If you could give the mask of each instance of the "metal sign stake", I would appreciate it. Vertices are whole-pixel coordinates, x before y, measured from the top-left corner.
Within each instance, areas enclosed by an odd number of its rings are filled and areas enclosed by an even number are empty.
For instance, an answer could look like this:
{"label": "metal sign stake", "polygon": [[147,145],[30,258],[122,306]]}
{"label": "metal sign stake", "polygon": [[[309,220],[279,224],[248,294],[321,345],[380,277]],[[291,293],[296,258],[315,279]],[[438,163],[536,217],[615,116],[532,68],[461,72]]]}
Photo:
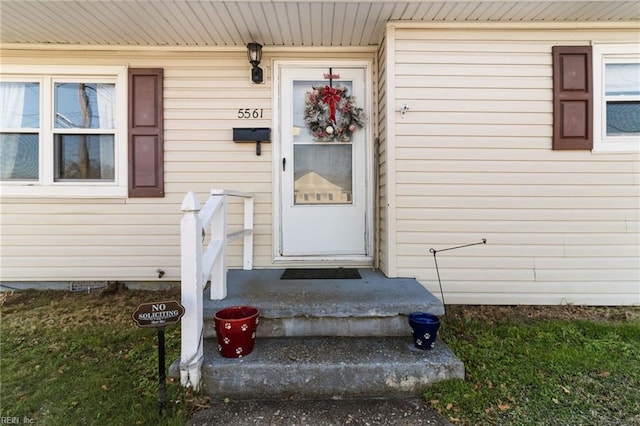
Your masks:
{"label": "metal sign stake", "polygon": [[157,327],[158,351],[158,368],[159,386],[158,391],[159,413],[161,416],[166,406],[166,381],[165,358],[165,338],[164,327]]}
{"label": "metal sign stake", "polygon": [[167,391],[166,386],[165,345],[165,326],[175,324],[179,322],[185,311],[184,307],[178,301],[163,301],[161,302],[144,303],[139,305],[133,313],[132,318],[139,327],[155,327],[157,330],[158,352],[158,411],[161,416],[166,406]]}

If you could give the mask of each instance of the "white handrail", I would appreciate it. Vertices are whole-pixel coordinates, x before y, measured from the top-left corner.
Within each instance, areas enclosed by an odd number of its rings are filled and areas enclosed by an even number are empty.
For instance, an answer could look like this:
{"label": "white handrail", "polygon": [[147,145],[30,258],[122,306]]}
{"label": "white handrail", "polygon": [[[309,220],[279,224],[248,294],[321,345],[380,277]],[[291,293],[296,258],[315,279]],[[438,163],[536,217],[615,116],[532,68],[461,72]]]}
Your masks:
{"label": "white handrail", "polygon": [[[197,195],[191,191],[187,193],[181,206],[183,216],[181,223],[181,298],[185,311],[181,321],[181,354],[180,365],[181,385],[192,386],[195,390],[199,390],[203,351],[202,347],[203,331],[203,296],[205,283],[211,280],[210,296],[211,300],[223,300],[227,294],[226,277],[227,273],[226,260],[226,246],[231,241],[243,236],[243,269],[252,270],[253,244],[253,194],[236,191],[213,189],[205,205],[201,208]],[[227,200],[230,196],[244,198],[244,228],[240,231],[228,234],[226,217],[227,209]],[[203,237],[210,228],[210,242],[203,251]]]}

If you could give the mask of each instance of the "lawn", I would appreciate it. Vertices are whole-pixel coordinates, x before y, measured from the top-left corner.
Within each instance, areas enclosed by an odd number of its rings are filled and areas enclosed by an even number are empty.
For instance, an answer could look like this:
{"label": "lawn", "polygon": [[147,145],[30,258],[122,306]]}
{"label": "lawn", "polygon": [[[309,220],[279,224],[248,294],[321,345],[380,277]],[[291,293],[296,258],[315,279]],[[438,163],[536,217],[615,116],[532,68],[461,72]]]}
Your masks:
{"label": "lawn", "polygon": [[[179,292],[152,292],[122,291],[107,295],[97,291],[91,293],[43,292],[28,291],[4,296],[4,303],[1,309],[1,398],[0,417],[19,418],[21,423],[26,419],[35,424],[58,425],[184,425],[195,400],[177,383],[167,382],[167,408],[159,415],[158,392],[158,361],[157,332],[155,328],[137,328],[131,316],[138,304],[166,300],[179,300]],[[169,363],[179,357],[179,324],[165,328],[166,359]]]}
{"label": "lawn", "polygon": [[454,424],[475,425],[583,425],[605,426],[640,425],[640,308],[586,308],[565,306],[561,307],[450,307],[439,333],[465,365],[467,379],[447,381],[431,387],[425,392],[426,399],[442,414]]}
{"label": "lawn", "polygon": [[[439,334],[465,363],[467,380],[452,380],[429,387],[425,393],[426,400],[455,425],[640,425],[640,308],[516,307],[455,307],[449,307]],[[0,417],[19,418],[22,423],[57,425],[184,425],[192,412],[208,403],[205,397],[194,395],[170,379],[167,384],[168,402],[162,416],[158,412],[157,332],[153,329],[137,327],[130,316],[139,304],[165,300],[179,300],[179,291],[149,292],[122,290],[111,294],[32,291],[0,294],[0,351]],[[179,358],[180,327],[176,325],[166,328],[167,363]]]}

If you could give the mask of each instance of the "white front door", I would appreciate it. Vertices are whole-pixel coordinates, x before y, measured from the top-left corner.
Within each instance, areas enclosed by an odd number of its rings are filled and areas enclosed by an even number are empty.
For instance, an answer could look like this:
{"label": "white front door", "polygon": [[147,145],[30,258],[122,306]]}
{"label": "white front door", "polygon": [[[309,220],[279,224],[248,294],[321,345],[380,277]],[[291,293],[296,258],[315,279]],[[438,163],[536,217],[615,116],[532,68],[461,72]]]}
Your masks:
{"label": "white front door", "polygon": [[[367,66],[338,64],[330,68],[316,65],[284,65],[280,67],[279,94],[280,118],[279,129],[280,157],[278,162],[280,189],[279,255],[283,257],[307,257],[328,259],[363,258],[370,256],[371,238],[370,223],[371,197],[367,192],[369,171],[367,159],[369,151],[369,126]],[[356,108],[362,108],[365,117],[362,128],[346,125],[355,121],[342,118],[349,113],[357,113]],[[322,134],[312,132],[310,120],[322,124]],[[326,120],[334,118],[336,123],[325,127]],[[317,112],[324,109],[325,113],[317,115]],[[334,100],[327,99],[331,93]]]}

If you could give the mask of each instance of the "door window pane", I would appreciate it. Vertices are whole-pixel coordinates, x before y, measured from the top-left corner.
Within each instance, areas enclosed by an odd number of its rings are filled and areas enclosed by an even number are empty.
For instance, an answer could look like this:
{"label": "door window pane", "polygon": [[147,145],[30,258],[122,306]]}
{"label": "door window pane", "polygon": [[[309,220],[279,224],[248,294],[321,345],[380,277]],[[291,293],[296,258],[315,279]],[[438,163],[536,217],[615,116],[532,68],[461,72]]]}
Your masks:
{"label": "door window pane", "polygon": [[294,149],[294,201],[295,205],[304,204],[352,204],[352,144],[295,144]]}
{"label": "door window pane", "polygon": [[55,165],[55,181],[66,180],[91,180],[114,181],[114,135],[89,135],[57,134],[54,143]]}

